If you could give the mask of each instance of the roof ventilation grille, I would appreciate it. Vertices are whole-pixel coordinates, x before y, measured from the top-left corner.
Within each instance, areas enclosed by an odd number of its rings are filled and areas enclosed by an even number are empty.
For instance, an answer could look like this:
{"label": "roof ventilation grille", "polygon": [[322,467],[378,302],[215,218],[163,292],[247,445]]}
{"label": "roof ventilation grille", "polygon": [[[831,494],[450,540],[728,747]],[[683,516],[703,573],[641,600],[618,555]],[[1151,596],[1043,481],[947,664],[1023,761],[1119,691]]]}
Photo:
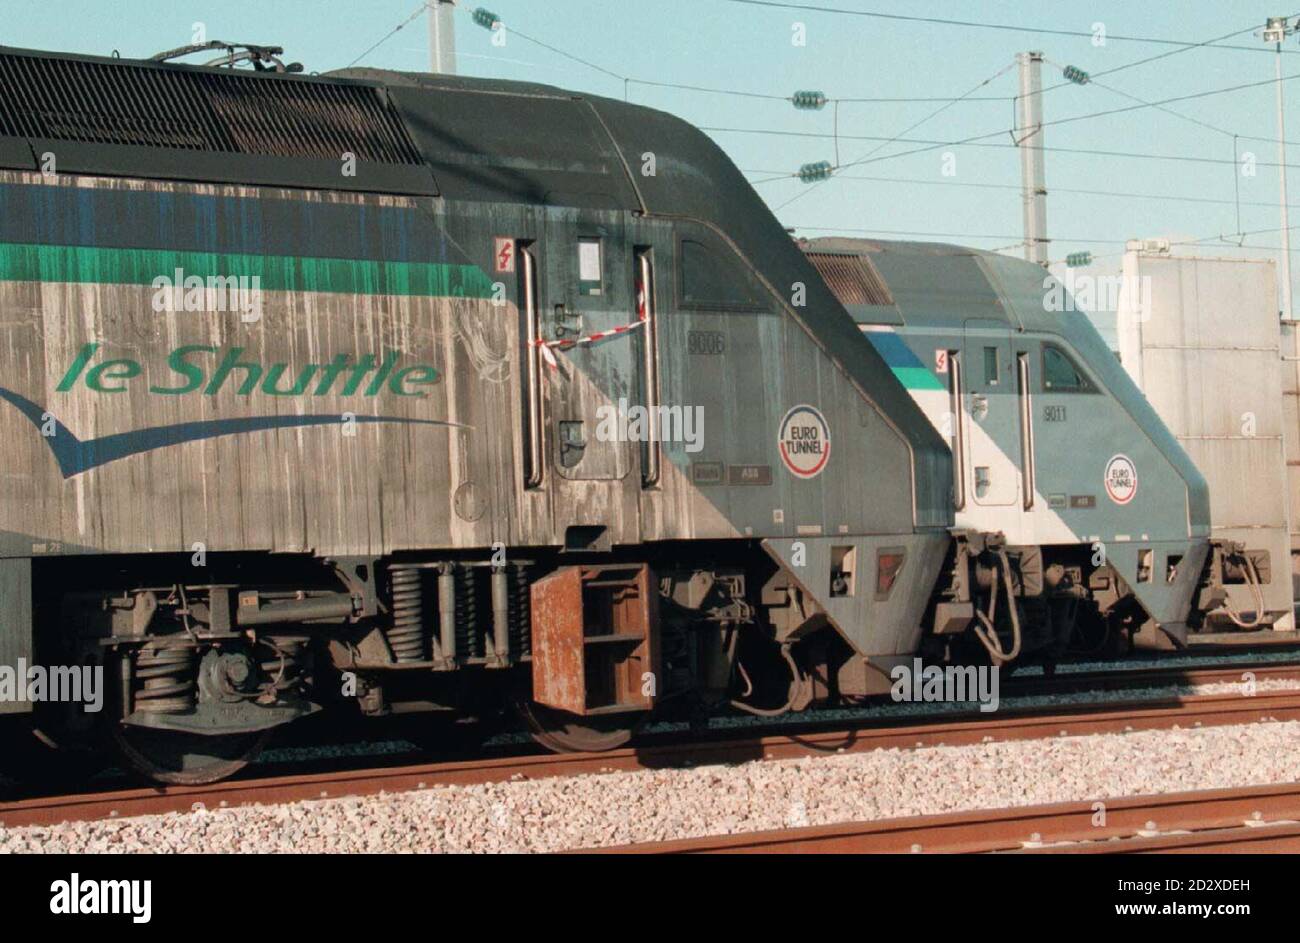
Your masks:
{"label": "roof ventilation grille", "polygon": [[93,144],[138,146],[275,157],[341,160],[349,152],[359,161],[407,165],[422,163],[399,117],[376,87],[244,74],[230,70],[201,70],[0,53],[0,135]]}
{"label": "roof ventilation grille", "polygon": [[809,251],[807,256],[841,304],[848,306],[894,306],[894,299],[884,281],[868,257],[859,254]]}

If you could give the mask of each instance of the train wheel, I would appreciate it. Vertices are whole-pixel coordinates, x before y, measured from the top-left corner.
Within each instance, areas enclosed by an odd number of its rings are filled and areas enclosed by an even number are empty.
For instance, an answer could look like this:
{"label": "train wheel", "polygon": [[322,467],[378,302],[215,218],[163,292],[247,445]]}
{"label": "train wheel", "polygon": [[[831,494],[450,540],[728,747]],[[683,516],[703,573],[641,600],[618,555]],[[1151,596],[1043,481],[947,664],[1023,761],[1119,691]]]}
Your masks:
{"label": "train wheel", "polygon": [[638,724],[639,714],[620,714],[586,717],[544,706],[530,700],[523,700],[519,702],[520,714],[531,735],[536,742],[557,753],[592,752],[606,752],[623,746],[630,741]]}
{"label": "train wheel", "polygon": [[195,785],[213,782],[229,777],[243,768],[259,754],[272,734],[271,730],[225,735],[204,735],[154,729],[124,724],[114,726],[113,739],[118,755],[132,771],[154,781],[171,784]]}

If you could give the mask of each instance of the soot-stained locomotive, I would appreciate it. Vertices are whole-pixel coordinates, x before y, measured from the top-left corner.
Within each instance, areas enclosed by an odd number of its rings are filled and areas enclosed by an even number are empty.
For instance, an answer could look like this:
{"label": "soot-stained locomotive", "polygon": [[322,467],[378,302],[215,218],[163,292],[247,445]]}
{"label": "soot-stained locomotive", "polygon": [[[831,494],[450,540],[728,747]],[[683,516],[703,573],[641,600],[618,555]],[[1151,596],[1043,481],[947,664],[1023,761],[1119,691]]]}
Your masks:
{"label": "soot-stained locomotive", "polygon": [[949,542],[951,461],[946,446],[732,164],[696,129],[653,110],[534,85],[361,71],[319,78],[4,51],[0,112],[0,428],[8,445],[0,521],[4,661],[101,667],[112,697],[96,715],[75,704],[4,704],[62,748],[111,740],[133,765],[158,778],[193,782],[230,773],[279,726],[325,707],[411,715],[434,734],[452,716],[477,716],[515,700],[541,738],[560,748],[611,746],[657,704],[736,702],[760,711],[805,704],[812,689],[801,651],[834,632],[839,659],[888,657],[913,650]]}

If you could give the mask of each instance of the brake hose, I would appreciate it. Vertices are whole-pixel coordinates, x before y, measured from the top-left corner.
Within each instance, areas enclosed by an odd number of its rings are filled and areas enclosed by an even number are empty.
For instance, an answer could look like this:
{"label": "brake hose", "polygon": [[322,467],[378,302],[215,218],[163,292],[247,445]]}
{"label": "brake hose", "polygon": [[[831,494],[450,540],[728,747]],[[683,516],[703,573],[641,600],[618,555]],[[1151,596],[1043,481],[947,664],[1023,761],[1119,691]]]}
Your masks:
{"label": "brake hose", "polygon": [[1018,656],[1021,648],[1021,630],[1007,555],[1005,549],[997,551],[1001,565],[1002,575],[1009,606],[1013,644],[1010,652],[1004,651],[994,625],[998,592],[996,580],[991,590],[988,614],[976,609],[976,615],[982,624],[973,627],[976,636],[987,650],[996,665],[1012,661]]}
{"label": "brake hose", "polygon": [[1262,623],[1264,615],[1264,602],[1261,586],[1256,568],[1252,559],[1246,554],[1235,555],[1244,560],[1245,581],[1250,587],[1255,603],[1254,619],[1248,622],[1242,619],[1237,611],[1225,597],[1224,608],[1230,620],[1240,628],[1245,629],[1253,629],[1259,627]]}

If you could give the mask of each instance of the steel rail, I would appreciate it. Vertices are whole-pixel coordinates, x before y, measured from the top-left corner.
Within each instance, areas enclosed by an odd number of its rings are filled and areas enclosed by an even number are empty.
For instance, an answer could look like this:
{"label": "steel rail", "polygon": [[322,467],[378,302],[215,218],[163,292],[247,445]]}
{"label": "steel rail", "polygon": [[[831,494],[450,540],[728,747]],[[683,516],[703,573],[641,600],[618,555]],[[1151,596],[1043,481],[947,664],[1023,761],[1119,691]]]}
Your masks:
{"label": "steel rail", "polygon": [[1297,850],[1300,846],[1300,784],[1287,784],[1199,791],[933,815],[745,833],[595,849],[603,853],[671,854],[676,853],[972,853],[980,852],[1069,853],[1121,853]]}
{"label": "steel rail", "polygon": [[204,786],[160,786],[0,801],[0,826],[12,827],[184,811],[199,805],[209,808],[276,803],[507,781],[519,778],[544,778],[855,753],[879,749],[925,747],[1189,727],[1300,720],[1300,691],[1265,692],[1249,697],[1238,694],[1190,697],[1164,701],[1083,705],[1050,711],[1020,710],[884,720],[877,718],[851,724],[789,724],[784,730],[757,735],[743,728],[718,732],[706,740],[648,742],[603,753],[544,754],[236,779]]}
{"label": "steel rail", "polygon": [[1001,683],[1000,696],[1004,698],[1092,691],[1114,691],[1177,685],[1189,686],[1219,683],[1243,683],[1245,674],[1250,673],[1255,682],[1272,681],[1300,681],[1300,662],[1275,662],[1258,664],[1242,663],[1229,665],[1225,664],[1189,665],[1177,667],[1161,667],[1157,664],[1149,667],[1108,669],[1084,672],[1059,672],[1053,676],[1012,676]]}

